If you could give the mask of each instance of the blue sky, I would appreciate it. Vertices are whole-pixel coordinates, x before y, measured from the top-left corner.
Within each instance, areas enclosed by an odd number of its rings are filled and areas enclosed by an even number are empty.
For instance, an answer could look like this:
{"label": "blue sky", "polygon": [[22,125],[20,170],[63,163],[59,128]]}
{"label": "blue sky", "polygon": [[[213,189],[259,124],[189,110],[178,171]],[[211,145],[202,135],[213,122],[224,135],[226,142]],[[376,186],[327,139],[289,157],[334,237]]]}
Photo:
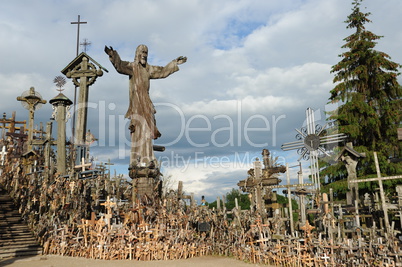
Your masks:
{"label": "blue sky", "polygon": [[[198,200],[202,194],[210,201],[236,187],[237,182],[245,178],[254,158],[260,156],[262,148],[267,148],[284,163],[297,164],[298,154],[280,151],[281,144],[295,140],[296,128],[300,128],[305,120],[305,110],[309,107],[322,112],[327,106],[329,91],[333,88],[331,66],[339,62],[344,38],[352,33],[343,22],[351,12],[351,0],[263,0],[247,1],[243,0],[139,1],[118,0],[88,1],[3,1],[0,11],[0,85],[2,93],[0,100],[1,112],[17,111],[17,120],[26,119],[28,115],[15,98],[32,86],[47,100],[58,95],[53,80],[76,55],[76,25],[69,24],[79,16],[88,23],[81,26],[80,43],[86,37],[91,43],[87,53],[108,70],[90,89],[88,127],[99,140],[90,148],[97,162],[105,162],[110,158],[117,172],[127,175],[129,140],[127,129],[128,123],[123,117],[128,106],[128,79],[115,71],[103,50],[105,45],[113,46],[124,60],[132,60],[137,46],[145,43],[149,48],[149,64],[162,65],[181,55],[189,57],[187,63],[180,66],[180,71],[165,79],[151,81],[151,97],[157,109],[157,124],[163,136],[154,143],[167,145],[165,152],[155,154],[161,159],[164,175],[176,181],[183,180],[186,193],[194,192]],[[398,0],[365,0],[362,5],[363,11],[372,13],[367,29],[383,37],[375,48],[389,54],[394,62],[402,62],[400,47],[402,41],[401,18],[402,2]],[[51,106],[47,104],[36,112],[35,123],[48,121],[52,111]],[[63,93],[73,100],[74,88],[69,79]]]}

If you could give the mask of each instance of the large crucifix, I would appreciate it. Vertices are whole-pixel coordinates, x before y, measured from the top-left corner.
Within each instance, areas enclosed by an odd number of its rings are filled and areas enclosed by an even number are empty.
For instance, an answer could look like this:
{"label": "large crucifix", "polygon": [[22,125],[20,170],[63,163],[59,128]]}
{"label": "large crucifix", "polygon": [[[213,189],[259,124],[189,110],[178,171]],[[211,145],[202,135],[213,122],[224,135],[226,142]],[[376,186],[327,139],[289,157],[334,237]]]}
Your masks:
{"label": "large crucifix", "polygon": [[43,104],[47,103],[47,101],[42,99],[42,97],[36,92],[35,91],[34,87],[31,87],[29,91],[24,92],[21,96],[17,97],[17,100],[21,102],[25,108],[29,110],[29,120],[28,141],[28,151],[32,149],[33,132],[34,116],[35,111],[37,107]]}

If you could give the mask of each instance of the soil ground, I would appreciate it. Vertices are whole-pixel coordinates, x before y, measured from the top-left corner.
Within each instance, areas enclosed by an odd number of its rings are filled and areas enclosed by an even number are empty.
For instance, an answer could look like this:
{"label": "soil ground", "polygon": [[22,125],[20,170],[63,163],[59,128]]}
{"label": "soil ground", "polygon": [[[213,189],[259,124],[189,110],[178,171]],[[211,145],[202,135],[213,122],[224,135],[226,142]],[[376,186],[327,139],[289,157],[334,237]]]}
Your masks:
{"label": "soil ground", "polygon": [[195,267],[247,267],[262,266],[269,267],[266,265],[252,264],[236,260],[232,258],[215,256],[206,256],[181,260],[159,261],[144,261],[116,260],[112,261],[104,260],[98,260],[82,258],[57,256],[53,255],[40,255],[32,257],[21,257],[5,259],[0,259],[0,266],[21,267],[78,267],[110,267],[114,266],[123,267]]}

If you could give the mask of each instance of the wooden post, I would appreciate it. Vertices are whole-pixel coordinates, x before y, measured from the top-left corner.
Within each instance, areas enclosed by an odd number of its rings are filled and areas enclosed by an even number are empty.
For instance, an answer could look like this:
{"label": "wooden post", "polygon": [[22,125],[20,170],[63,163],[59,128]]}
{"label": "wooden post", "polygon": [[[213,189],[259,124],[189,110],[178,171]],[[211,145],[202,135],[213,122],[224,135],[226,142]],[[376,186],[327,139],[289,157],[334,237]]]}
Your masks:
{"label": "wooden post", "polygon": [[46,140],[47,142],[45,144],[44,151],[45,163],[44,161],[45,177],[46,181],[49,181],[50,162],[51,148],[52,127],[52,122],[47,122],[46,129]]}
{"label": "wooden post", "polygon": [[72,104],[72,101],[65,96],[65,95],[61,93],[48,102],[55,107],[56,113],[56,119],[58,128],[57,135],[57,172],[62,175],[64,175],[66,171],[66,115],[68,107]]}
{"label": "wooden post", "polygon": [[[384,212],[384,220],[386,233],[389,233],[389,222],[387,206],[386,205],[384,192],[382,180],[380,179],[377,181],[379,182],[380,194],[383,212]],[[374,154],[375,165],[378,179],[379,178],[381,178],[381,174],[378,161],[377,154],[375,151]]]}
{"label": "wooden post", "polygon": [[291,198],[291,191],[290,180],[289,167],[288,163],[286,163],[286,168],[287,184],[288,188],[287,189],[288,198],[289,212],[289,219],[291,235],[292,237],[294,233],[293,216],[293,212]]}

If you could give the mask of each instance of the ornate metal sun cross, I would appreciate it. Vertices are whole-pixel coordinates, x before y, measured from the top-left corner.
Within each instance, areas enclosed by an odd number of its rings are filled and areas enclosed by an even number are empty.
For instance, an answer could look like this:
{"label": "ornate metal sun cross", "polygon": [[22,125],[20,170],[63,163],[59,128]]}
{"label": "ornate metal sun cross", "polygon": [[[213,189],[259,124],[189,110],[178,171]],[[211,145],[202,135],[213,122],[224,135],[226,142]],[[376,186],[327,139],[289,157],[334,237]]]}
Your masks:
{"label": "ornate metal sun cross", "polygon": [[293,150],[297,150],[297,152],[300,156],[298,160],[299,162],[302,159],[306,160],[310,159],[310,165],[312,180],[317,190],[321,189],[320,188],[320,182],[319,173],[318,158],[320,154],[328,155],[323,146],[329,144],[338,143],[342,141],[347,137],[345,134],[341,133],[326,135],[327,131],[332,125],[332,123],[328,123],[323,126],[316,124],[314,116],[314,112],[310,107],[306,111],[306,126],[296,130],[298,134],[296,136],[297,141],[285,143],[280,148],[285,151]]}
{"label": "ornate metal sun cross", "polygon": [[66,79],[62,76],[56,76],[53,81],[56,85],[59,88],[55,90],[59,91],[61,93],[64,89],[61,88],[66,84]]}

